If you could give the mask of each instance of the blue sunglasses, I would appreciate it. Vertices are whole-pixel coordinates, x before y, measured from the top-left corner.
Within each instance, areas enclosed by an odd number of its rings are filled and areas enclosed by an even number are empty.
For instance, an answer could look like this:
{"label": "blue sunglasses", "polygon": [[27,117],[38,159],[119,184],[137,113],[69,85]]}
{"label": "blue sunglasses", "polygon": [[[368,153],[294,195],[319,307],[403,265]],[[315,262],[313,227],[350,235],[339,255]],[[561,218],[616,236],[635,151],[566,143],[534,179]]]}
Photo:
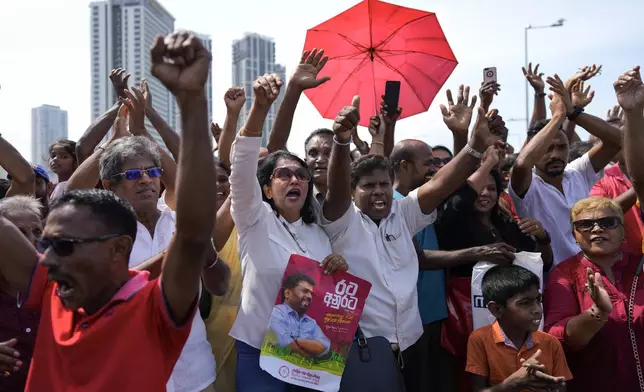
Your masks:
{"label": "blue sunglasses", "polygon": [[136,169],[126,170],[125,172],[116,174],[112,177],[115,178],[122,177],[128,180],[138,180],[142,178],[144,173],[150,178],[157,178],[161,176],[163,172],[162,168],[155,167],[145,169]]}

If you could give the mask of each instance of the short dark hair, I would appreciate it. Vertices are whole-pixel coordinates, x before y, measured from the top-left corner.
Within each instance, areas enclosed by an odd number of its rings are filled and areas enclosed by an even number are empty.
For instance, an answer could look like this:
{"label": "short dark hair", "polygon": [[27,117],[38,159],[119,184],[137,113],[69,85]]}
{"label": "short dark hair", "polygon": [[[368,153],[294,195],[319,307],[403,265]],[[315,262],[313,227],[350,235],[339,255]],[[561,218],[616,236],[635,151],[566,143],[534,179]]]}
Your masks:
{"label": "short dark hair", "polygon": [[369,154],[361,157],[351,163],[351,185],[352,189],[355,189],[360,179],[364,176],[369,175],[376,170],[380,170],[387,171],[392,181],[394,180],[394,175],[393,168],[388,158],[379,155]]}
{"label": "short dark hair", "polygon": [[523,267],[515,265],[498,265],[488,270],[483,278],[482,285],[482,291],[485,304],[493,301],[498,304],[505,306],[510,298],[518,294],[525,292],[533,287],[540,288],[540,282],[538,276],[531,271]]}
{"label": "short dark hair", "polygon": [[[297,162],[301,167],[308,171],[308,167],[302,159],[290,152],[283,150],[279,150],[268,155],[260,164],[257,172],[257,176],[262,192],[263,200],[271,206],[274,211],[276,211],[275,205],[273,200],[267,198],[263,191],[264,185],[269,185],[271,181],[271,177],[277,165],[278,160],[281,158]],[[311,200],[313,196],[313,181],[308,181],[308,193],[303,206],[300,212],[303,222],[307,224],[311,224],[315,222],[315,216]]]}
{"label": "short dark hair", "polygon": [[[551,120],[552,119],[542,119],[534,124],[531,128],[528,129],[527,136],[528,140],[535,136],[537,134],[544,128],[548,125]],[[561,126],[560,126],[559,130],[564,131],[563,127]]]}
{"label": "short dark hair", "polygon": [[287,276],[284,280],[281,291],[282,303],[285,299],[285,290],[295,288],[300,282],[304,281],[308,283],[312,286],[316,285],[315,281],[308,275],[303,273],[298,273]]}
{"label": "short dark hair", "polygon": [[325,128],[318,128],[310,133],[308,137],[305,140],[304,145],[304,149],[306,153],[307,151],[307,147],[311,139],[318,135],[328,136],[332,138],[334,135],[333,131],[329,129]]}
{"label": "short dark hair", "polygon": [[595,145],[591,142],[585,141],[578,141],[573,143],[570,147],[568,157],[568,163],[569,163],[581,157],[589,151]]}
{"label": "short dark hair", "polygon": [[0,199],[4,198],[9,189],[11,185],[11,181],[7,179],[0,179]]}
{"label": "short dark hair", "polygon": [[442,150],[446,152],[451,156],[449,157],[453,157],[453,154],[451,150],[445,146],[441,145],[436,145],[432,147],[431,146],[432,150]]}
{"label": "short dark hair", "polygon": [[50,207],[50,212],[63,207],[69,204],[86,207],[90,209],[93,215],[106,227],[109,232],[104,234],[120,234],[130,236],[133,242],[136,240],[137,228],[137,219],[133,208],[130,203],[110,191],[98,189],[83,189],[81,190],[72,190],[54,201]]}

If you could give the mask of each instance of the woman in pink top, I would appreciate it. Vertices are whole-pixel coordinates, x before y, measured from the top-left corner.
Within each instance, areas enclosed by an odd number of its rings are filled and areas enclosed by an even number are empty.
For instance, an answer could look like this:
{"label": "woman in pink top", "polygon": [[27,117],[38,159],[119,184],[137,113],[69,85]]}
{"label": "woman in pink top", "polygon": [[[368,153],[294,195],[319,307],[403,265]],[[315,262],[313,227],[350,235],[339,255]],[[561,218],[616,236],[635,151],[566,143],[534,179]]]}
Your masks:
{"label": "woman in pink top", "polygon": [[573,233],[583,251],[555,267],[550,276],[545,293],[546,331],[558,338],[562,342],[574,379],[568,385],[568,392],[583,391],[644,391],[640,358],[644,358],[644,279],[637,279],[642,270],[641,256],[624,252],[619,249],[624,240],[624,218],[621,208],[612,200],[600,197],[591,197],[575,203],[571,210]]}

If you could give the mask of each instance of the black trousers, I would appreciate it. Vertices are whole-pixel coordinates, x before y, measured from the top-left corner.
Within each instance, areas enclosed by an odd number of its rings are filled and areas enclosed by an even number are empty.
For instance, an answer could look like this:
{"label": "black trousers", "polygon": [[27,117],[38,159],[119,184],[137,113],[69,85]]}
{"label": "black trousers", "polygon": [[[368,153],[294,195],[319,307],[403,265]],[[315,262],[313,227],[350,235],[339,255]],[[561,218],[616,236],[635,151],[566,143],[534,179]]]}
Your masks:
{"label": "black trousers", "polygon": [[432,323],[424,325],[424,332],[420,339],[412,346],[402,352],[403,365],[402,372],[407,392],[452,392],[452,369],[448,353],[441,345],[441,327],[442,321],[437,321]]}

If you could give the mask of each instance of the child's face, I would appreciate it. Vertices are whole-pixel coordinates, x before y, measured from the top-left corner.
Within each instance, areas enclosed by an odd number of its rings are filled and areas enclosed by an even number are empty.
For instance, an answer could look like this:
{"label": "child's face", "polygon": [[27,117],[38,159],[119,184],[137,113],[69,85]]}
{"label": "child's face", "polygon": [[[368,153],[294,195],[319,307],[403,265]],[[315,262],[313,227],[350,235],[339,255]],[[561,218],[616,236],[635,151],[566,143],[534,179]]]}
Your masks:
{"label": "child's face", "polygon": [[541,321],[542,315],[542,296],[537,286],[533,286],[528,290],[518,294],[510,298],[501,313],[501,317],[504,324],[514,326],[525,330],[531,332],[537,331]]}

